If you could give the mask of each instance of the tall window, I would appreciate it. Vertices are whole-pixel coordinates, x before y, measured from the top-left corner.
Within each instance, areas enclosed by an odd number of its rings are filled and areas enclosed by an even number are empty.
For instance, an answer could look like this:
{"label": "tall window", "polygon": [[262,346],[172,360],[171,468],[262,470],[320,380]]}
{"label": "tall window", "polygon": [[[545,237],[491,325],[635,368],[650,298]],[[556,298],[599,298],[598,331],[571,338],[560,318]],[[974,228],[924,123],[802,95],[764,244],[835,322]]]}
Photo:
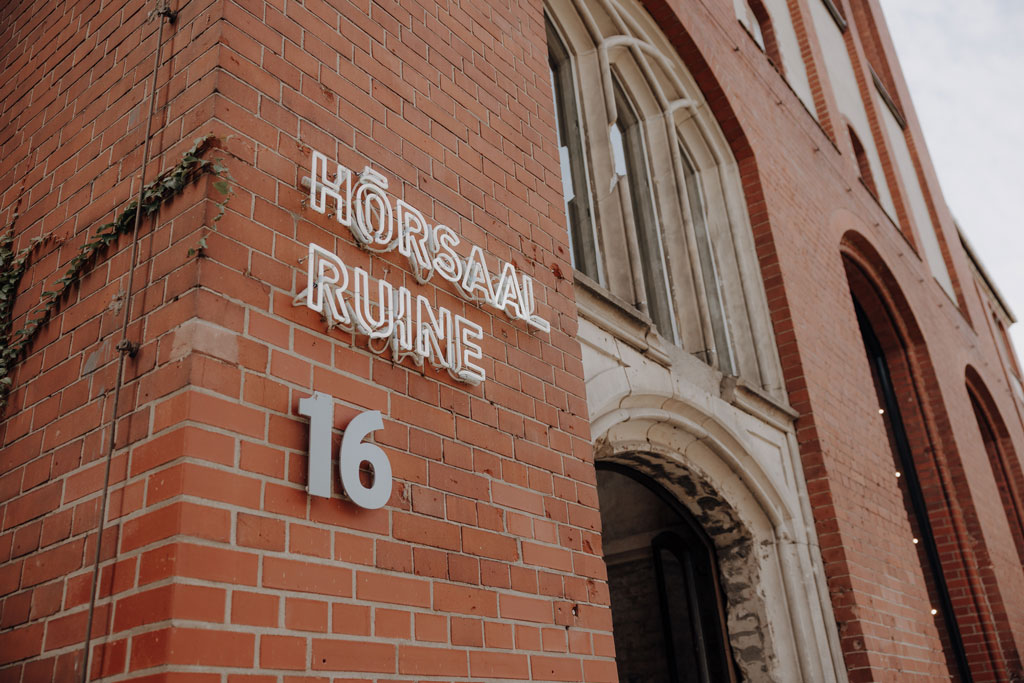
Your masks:
{"label": "tall window", "polygon": [[1004,438],[1006,431],[1005,426],[990,400],[984,402],[980,396],[968,385],[968,394],[979,428],[990,464],[1020,561],[1024,565],[1024,503],[1019,486],[1022,477],[1020,468],[1008,438]]}
{"label": "tall window", "polygon": [[[687,352],[714,368],[781,397],[783,383],[742,183],[730,144],[679,54],[639,3],[608,0],[546,2],[552,92],[555,100],[563,186],[575,267],[580,274],[577,302],[582,316],[660,364],[670,365]],[[634,14],[628,22],[622,12]]]}
{"label": "tall window", "polygon": [[707,223],[707,216],[702,188],[698,173],[689,153],[685,146],[680,145],[680,153],[685,181],[685,193],[688,204],[700,261],[701,271],[713,334],[715,348],[708,350],[705,360],[727,374],[732,374],[734,370],[734,363],[718,268],[714,254],[712,242]]}
{"label": "tall window", "polygon": [[616,82],[615,97],[617,120],[610,128],[610,140],[614,171],[623,204],[629,207],[625,214],[628,240],[635,242],[640,272],[633,275],[638,286],[636,294],[640,308],[649,315],[661,334],[671,341],[676,341],[675,317],[670,297],[670,283],[663,249],[661,232],[655,211],[654,200],[642,127],[634,109]]}
{"label": "tall window", "polygon": [[550,22],[546,22],[549,48],[549,69],[554,101],[563,193],[569,230],[572,266],[598,282],[602,281],[598,258],[594,226],[589,198],[587,178],[571,63],[565,48]]}
{"label": "tall window", "polygon": [[932,526],[924,493],[900,407],[900,403],[885,351],[867,315],[855,299],[856,313],[879,401],[879,412],[884,420],[904,500],[930,599],[936,627],[941,639],[950,672],[959,674],[956,680],[966,683],[972,680],[965,647],[955,613],[949,586],[943,570],[938,543]]}

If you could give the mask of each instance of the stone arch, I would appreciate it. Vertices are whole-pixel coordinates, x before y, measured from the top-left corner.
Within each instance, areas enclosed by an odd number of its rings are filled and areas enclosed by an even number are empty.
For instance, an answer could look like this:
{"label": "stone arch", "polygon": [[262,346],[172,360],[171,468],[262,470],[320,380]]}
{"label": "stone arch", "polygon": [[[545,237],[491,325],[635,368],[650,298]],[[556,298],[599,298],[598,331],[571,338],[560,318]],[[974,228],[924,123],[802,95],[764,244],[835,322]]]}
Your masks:
{"label": "stone arch", "polygon": [[[680,190],[691,176],[717,196],[704,197],[708,232],[721,225],[710,250],[732,260],[722,266],[723,298],[732,305],[723,319],[744,321],[730,343],[747,345],[745,355],[723,363],[711,352],[726,345],[710,343],[715,321],[700,319],[684,332],[704,339],[684,338],[680,345],[665,344],[631,307],[629,275],[636,270],[605,271],[605,283],[578,276],[576,282],[591,428],[600,462],[619,462],[659,479],[699,519],[713,507],[725,517],[705,520],[726,552],[724,565],[743,560],[734,575],[749,578],[749,595],[735,585],[728,617],[733,651],[743,653],[747,681],[846,680],[825,584],[791,410],[786,402],[786,387],[793,396],[802,380],[798,356],[790,350],[793,386],[784,387],[780,350],[775,341],[793,344],[792,325],[777,263],[756,160],[723,88],[668,2],[639,0],[578,0],[546,3],[547,15],[575,61],[580,87],[581,128],[588,137],[595,211],[602,228],[624,244],[629,225],[609,169],[613,168],[608,132],[616,105],[604,101],[610,69],[636,86],[651,137],[658,184],[659,210],[677,219],[662,222],[689,230],[697,213]],[[673,274],[673,282],[690,281],[695,291],[708,286],[699,245],[682,231],[671,247],[692,270]],[[624,261],[629,249],[602,242],[601,250]],[[682,147],[696,173],[673,157]],[[692,496],[704,499],[705,511]],[[733,637],[753,639],[738,644]]]}
{"label": "stone arch", "polygon": [[724,597],[728,635],[733,657],[745,681],[782,681],[800,670],[787,631],[793,626],[787,596],[801,588],[779,572],[779,543],[791,541],[789,530],[792,515],[781,493],[747,450],[741,435],[707,408],[675,396],[618,392],[620,399],[606,402],[607,409],[594,415],[595,457],[598,463],[613,463],[633,469],[658,484],[696,519],[714,545]]}
{"label": "stone arch", "polygon": [[788,515],[783,499],[769,477],[746,451],[742,438],[729,426],[677,396],[664,396],[653,394],[621,393],[623,400],[617,408],[603,415],[592,418],[593,433],[600,436],[595,437],[595,450],[598,458],[621,452],[644,451],[674,458],[694,455],[696,450],[719,461],[733,473],[770,524],[775,527],[785,523]]}

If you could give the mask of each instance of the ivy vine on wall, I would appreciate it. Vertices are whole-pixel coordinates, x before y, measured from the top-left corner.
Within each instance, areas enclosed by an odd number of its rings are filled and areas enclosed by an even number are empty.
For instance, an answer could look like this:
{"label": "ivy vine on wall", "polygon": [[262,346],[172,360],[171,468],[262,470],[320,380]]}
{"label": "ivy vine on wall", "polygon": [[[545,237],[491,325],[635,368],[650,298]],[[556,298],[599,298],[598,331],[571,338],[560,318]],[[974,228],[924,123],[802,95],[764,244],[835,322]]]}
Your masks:
{"label": "ivy vine on wall", "polygon": [[[55,283],[55,288],[42,293],[39,304],[28,313],[24,327],[13,331],[13,311],[21,279],[31,264],[32,257],[48,237],[44,236],[35,237],[22,249],[15,251],[13,226],[0,235],[0,415],[5,408],[12,386],[12,372],[32,342],[55,313],[60,305],[78,285],[83,275],[89,271],[119,237],[133,232],[137,209],[145,217],[154,215],[162,204],[169,201],[205,175],[213,175],[219,179],[212,184],[223,197],[213,222],[220,221],[231,193],[228,169],[219,159],[208,160],[201,157],[217,141],[214,135],[197,138],[178,165],[164,172],[142,189],[141,208],[137,199],[130,202],[113,221],[100,225],[72,259],[64,273]],[[195,254],[205,246],[205,235],[189,254]]]}

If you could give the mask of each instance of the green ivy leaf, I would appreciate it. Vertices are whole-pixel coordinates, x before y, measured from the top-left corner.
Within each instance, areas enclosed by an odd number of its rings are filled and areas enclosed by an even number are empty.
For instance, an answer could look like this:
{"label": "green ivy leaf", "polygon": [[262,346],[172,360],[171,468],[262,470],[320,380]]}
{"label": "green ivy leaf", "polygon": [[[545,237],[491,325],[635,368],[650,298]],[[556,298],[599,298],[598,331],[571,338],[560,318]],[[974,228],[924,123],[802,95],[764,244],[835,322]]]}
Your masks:
{"label": "green ivy leaf", "polygon": [[[13,247],[15,236],[12,227],[0,235],[0,412],[6,405],[12,382],[9,375],[27,347],[54,313],[60,300],[71,293],[71,289],[98,258],[121,234],[130,234],[134,229],[138,214],[154,215],[163,204],[182,192],[185,186],[208,173],[219,177],[213,186],[226,198],[217,204],[219,210],[215,222],[222,216],[230,189],[228,181],[232,178],[220,159],[213,161],[200,158],[201,154],[212,145],[213,134],[195,139],[192,147],[183,154],[181,162],[142,188],[142,203],[137,198],[130,201],[113,221],[100,225],[69,263],[69,267],[56,283],[61,289],[44,291],[40,298],[46,303],[28,313],[26,327],[13,331],[12,313],[20,280],[28,268],[33,251],[51,238],[47,234],[31,238],[25,248],[15,251]],[[206,247],[205,235],[197,244],[198,251]]]}

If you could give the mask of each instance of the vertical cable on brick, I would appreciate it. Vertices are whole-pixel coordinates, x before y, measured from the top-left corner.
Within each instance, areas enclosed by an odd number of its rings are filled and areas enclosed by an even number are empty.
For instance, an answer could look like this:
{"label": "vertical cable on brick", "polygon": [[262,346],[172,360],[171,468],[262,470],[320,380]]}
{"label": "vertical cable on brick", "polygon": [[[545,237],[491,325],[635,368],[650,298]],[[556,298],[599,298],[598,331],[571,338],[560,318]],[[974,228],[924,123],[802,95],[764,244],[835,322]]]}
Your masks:
{"label": "vertical cable on brick", "polygon": [[88,613],[83,649],[81,681],[87,683],[89,675],[91,637],[98,591],[99,568],[101,559],[103,531],[109,497],[110,475],[116,440],[116,429],[120,391],[123,387],[126,359],[135,355],[140,344],[128,340],[134,272],[137,264],[138,240],[146,173],[149,160],[158,71],[161,62],[164,20],[173,24],[178,14],[169,8],[169,0],[157,0],[157,7],[147,17],[146,23],[154,17],[158,18],[157,42],[150,82],[149,109],[143,146],[143,157],[140,174],[140,181],[131,245],[131,255],[121,331],[121,340],[115,348],[119,351],[118,368],[114,391],[104,478],[93,565]]}

